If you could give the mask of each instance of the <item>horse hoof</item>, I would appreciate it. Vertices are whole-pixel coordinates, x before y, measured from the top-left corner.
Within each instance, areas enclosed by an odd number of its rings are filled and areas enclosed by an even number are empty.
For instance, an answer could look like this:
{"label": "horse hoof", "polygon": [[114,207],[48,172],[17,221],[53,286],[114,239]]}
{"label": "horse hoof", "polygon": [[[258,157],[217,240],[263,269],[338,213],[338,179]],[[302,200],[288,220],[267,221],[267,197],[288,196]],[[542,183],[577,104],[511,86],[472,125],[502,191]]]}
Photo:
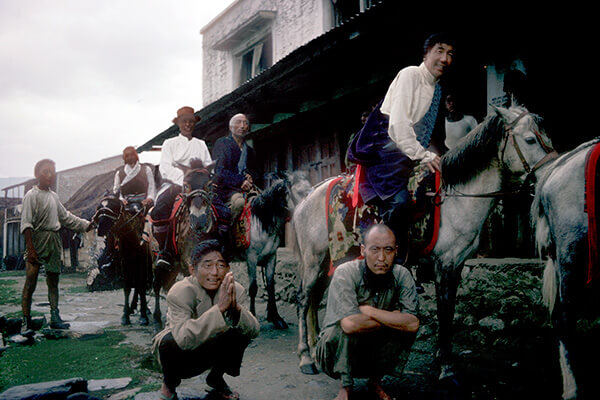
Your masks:
{"label": "horse hoof", "polygon": [[302,365],[300,367],[300,371],[304,374],[311,375],[315,375],[319,373],[316,367],[313,363],[308,364]]}
{"label": "horse hoof", "polygon": [[127,317],[123,316],[121,319],[121,325],[125,326],[130,325],[131,325],[131,322],[129,317]]}
{"label": "horse hoof", "polygon": [[280,330],[288,329],[288,325],[283,319],[279,318],[271,321],[269,322],[272,322],[275,329]]}
{"label": "horse hoof", "polygon": [[455,373],[451,367],[447,366],[442,367],[440,375],[438,379],[440,384],[445,387],[449,389],[457,389],[461,386],[459,382]]}
{"label": "horse hoof", "polygon": [[140,317],[139,321],[140,325],[145,326],[149,325],[149,321],[147,317],[145,316],[140,316]]}

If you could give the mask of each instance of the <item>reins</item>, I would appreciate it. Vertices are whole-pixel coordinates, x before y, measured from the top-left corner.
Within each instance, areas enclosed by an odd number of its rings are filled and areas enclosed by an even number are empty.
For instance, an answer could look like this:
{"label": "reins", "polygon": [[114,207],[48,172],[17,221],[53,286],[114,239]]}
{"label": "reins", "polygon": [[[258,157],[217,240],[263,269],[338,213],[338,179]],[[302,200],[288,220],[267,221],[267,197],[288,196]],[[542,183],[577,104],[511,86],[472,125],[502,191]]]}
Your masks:
{"label": "reins", "polygon": [[483,198],[492,198],[503,197],[511,195],[519,195],[530,189],[534,181],[535,172],[544,165],[558,157],[558,153],[552,148],[546,145],[539,131],[535,129],[533,131],[538,142],[547,154],[532,167],[529,164],[525,158],[514,136],[513,130],[516,125],[521,119],[530,113],[526,110],[519,114],[516,119],[505,125],[505,138],[502,148],[500,161],[503,163],[505,151],[509,140],[513,146],[527,174],[522,184],[515,189],[507,191],[496,191],[478,194],[468,194],[457,191],[453,193],[442,192],[441,188],[435,192],[427,192],[426,195],[430,197],[437,197],[441,199],[440,205],[444,197],[460,197]]}

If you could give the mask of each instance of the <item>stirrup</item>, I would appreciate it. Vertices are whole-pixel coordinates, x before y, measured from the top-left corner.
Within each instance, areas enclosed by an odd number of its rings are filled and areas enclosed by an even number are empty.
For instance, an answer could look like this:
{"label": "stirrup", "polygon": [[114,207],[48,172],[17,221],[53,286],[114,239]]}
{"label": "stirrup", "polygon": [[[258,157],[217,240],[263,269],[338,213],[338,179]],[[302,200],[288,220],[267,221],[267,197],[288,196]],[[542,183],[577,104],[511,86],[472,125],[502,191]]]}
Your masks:
{"label": "stirrup", "polygon": [[159,252],[156,263],[156,267],[168,269],[172,266],[172,264],[170,260],[171,257],[169,255],[162,252]]}

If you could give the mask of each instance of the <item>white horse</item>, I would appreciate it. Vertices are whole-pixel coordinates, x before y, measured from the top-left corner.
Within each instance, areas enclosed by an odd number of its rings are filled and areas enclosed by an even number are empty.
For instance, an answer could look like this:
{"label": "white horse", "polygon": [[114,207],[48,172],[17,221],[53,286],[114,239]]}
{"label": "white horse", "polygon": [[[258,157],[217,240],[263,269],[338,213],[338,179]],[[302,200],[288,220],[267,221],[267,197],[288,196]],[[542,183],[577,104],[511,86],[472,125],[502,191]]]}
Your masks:
{"label": "white horse", "polygon": [[585,212],[585,170],[586,156],[599,139],[595,139],[581,145],[542,168],[543,175],[538,184],[532,208],[531,216],[536,228],[536,239],[540,255],[547,257],[547,261],[543,281],[543,298],[549,308],[558,338],[560,363],[563,379],[563,399],[577,399],[577,384],[572,364],[573,360],[573,345],[575,338],[575,327],[581,305],[579,301],[584,290],[585,277],[584,272],[587,265],[588,247],[587,239],[588,231],[588,218]]}
{"label": "white horse", "polygon": [[[454,374],[450,360],[452,349],[452,325],[455,308],[456,293],[465,259],[474,254],[478,247],[480,233],[484,223],[497,201],[502,191],[508,191],[538,174],[538,167],[557,154],[552,150],[549,138],[539,130],[536,118],[521,108],[498,109],[468,135],[459,146],[446,154],[442,160],[444,187],[440,227],[438,239],[428,261],[434,263],[436,276],[435,280],[439,323],[439,338],[441,370],[440,379],[453,378]],[[298,243],[300,285],[298,291],[299,339],[298,350],[301,371],[308,374],[317,372],[312,358],[318,332],[317,310],[328,283],[328,235],[326,223],[325,193],[330,179],[316,186],[314,191],[297,207],[292,220]]]}

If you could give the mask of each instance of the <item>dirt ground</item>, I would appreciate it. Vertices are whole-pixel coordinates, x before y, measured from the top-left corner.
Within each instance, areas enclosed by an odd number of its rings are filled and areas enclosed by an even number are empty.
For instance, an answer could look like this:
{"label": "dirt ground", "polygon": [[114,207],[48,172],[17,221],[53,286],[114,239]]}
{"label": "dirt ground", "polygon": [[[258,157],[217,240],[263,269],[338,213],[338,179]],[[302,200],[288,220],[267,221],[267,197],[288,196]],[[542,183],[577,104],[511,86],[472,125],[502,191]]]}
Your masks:
{"label": "dirt ground", "polygon": [[[279,312],[289,325],[288,330],[275,330],[272,324],[266,321],[266,304],[263,298],[259,298],[257,304],[258,317],[261,324],[261,333],[250,345],[245,354],[240,377],[225,377],[231,387],[240,393],[242,399],[251,400],[275,399],[283,397],[289,400],[334,399],[339,387],[337,382],[323,374],[313,375],[306,375],[299,372],[296,351],[298,341],[297,328],[297,320],[295,306],[287,302],[278,302]],[[138,346],[149,354],[153,330],[152,326],[141,326],[138,322],[138,312],[132,316],[132,325],[124,327],[120,325],[123,295],[121,290],[97,292],[81,292],[72,288],[80,289],[86,286],[85,277],[80,274],[62,274],[60,284],[60,308],[62,318],[71,324],[71,332],[74,336],[98,333],[107,328],[117,329],[126,334],[125,342]],[[202,399],[206,396],[205,374],[195,378],[184,380],[178,390],[179,398]],[[413,390],[402,382],[413,380],[423,382],[429,379],[423,371],[412,371],[408,367],[403,378],[386,378],[385,383],[396,394]],[[49,321],[49,307],[47,301],[47,290],[43,277],[41,277],[34,295],[32,310],[43,313]],[[369,398],[366,394],[365,383],[360,379],[356,384],[356,398]],[[19,310],[19,305],[15,304],[0,305],[0,315]],[[138,393],[134,399],[141,400],[158,399],[158,393]],[[6,279],[18,280],[21,288],[24,277],[11,277]],[[164,299],[161,303],[161,308],[164,314],[166,309]],[[149,308],[154,306],[153,298],[149,303]],[[156,381],[160,382],[160,374],[156,374]],[[238,275],[244,274],[238,270]]]}
{"label": "dirt ground", "polygon": [[[541,331],[543,341],[539,335],[517,343],[524,333],[508,330],[496,335],[492,344],[487,338],[478,339],[480,335],[471,326],[457,333],[455,349],[461,386],[457,388],[453,386],[445,387],[436,380],[439,370],[435,360],[436,323],[432,284],[424,284],[426,291],[420,298],[423,312],[419,334],[404,372],[398,376],[384,378],[384,386],[390,394],[399,399],[491,399],[540,398],[534,394],[542,394],[545,399],[560,399],[560,373],[554,347],[545,330]],[[276,330],[265,319],[265,298],[259,273],[259,296],[257,304],[258,317],[261,324],[261,333],[250,345],[245,354],[240,377],[225,376],[227,382],[247,400],[284,399],[291,400],[333,399],[339,390],[338,382],[323,374],[305,375],[299,371],[296,351],[298,340],[298,324],[295,305],[282,299],[277,300],[279,312],[289,325],[288,330]],[[82,289],[87,285],[83,274],[62,274],[60,284],[60,306],[62,318],[71,324],[71,330],[75,335],[100,332],[107,328],[121,330],[126,336],[125,342],[137,346],[150,357],[150,348],[153,331],[152,326],[140,326],[137,313],[132,316],[132,326],[120,326],[123,297],[122,291],[87,292]],[[195,378],[184,380],[178,389],[179,399],[204,399],[206,395],[205,374]],[[42,277],[33,298],[33,309],[49,316],[46,285]],[[366,390],[365,381],[356,380],[353,399],[372,399]],[[232,268],[239,281],[247,288],[247,277],[244,263],[234,263]],[[141,400],[158,400],[158,392],[140,393],[126,397]],[[0,315],[20,310],[18,304],[0,305]],[[161,382],[161,374],[157,372],[152,374],[157,385]],[[286,289],[278,288],[279,297],[285,297]],[[24,278],[11,276],[22,286]],[[161,303],[163,315],[167,312],[164,299]],[[154,299],[149,299],[149,307],[154,308]],[[127,386],[122,391],[136,388]],[[512,349],[510,354],[506,354],[506,349]],[[489,280],[485,277],[481,281]]]}

